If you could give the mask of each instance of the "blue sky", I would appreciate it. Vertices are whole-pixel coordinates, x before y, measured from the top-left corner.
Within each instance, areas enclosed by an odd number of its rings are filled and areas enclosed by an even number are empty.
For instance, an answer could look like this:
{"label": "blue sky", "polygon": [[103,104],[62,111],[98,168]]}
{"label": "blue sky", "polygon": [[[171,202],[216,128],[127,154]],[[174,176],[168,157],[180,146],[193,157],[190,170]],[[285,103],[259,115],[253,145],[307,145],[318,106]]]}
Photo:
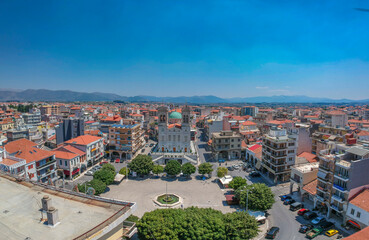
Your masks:
{"label": "blue sky", "polygon": [[110,92],[128,96],[139,95],[173,96],[212,95],[223,97],[239,97],[285,95],[304,95],[320,97],[362,99],[369,97],[369,12],[358,11],[353,8],[369,8],[369,1],[275,1],[247,0],[155,1],[23,1],[5,0],[0,2],[0,88],[33,89],[65,89],[88,92]]}

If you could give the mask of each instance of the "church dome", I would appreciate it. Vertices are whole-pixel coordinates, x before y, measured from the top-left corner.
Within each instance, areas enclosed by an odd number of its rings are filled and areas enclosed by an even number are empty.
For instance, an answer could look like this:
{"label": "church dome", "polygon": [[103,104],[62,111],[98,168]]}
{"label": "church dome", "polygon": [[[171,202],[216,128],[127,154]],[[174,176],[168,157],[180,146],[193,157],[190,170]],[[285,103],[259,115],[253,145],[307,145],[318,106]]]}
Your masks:
{"label": "church dome", "polygon": [[182,119],[182,114],[178,112],[174,111],[175,112],[171,112],[169,116],[169,119]]}

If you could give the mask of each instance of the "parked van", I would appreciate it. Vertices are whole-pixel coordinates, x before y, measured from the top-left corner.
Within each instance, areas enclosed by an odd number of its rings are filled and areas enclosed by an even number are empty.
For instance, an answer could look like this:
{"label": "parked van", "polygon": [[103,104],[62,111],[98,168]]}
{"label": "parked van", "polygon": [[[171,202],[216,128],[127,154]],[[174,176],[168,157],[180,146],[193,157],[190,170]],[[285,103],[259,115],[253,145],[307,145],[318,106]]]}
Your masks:
{"label": "parked van", "polygon": [[290,210],[293,211],[295,211],[300,209],[304,207],[304,205],[303,204],[299,202],[294,202],[296,203],[292,203],[290,206]]}

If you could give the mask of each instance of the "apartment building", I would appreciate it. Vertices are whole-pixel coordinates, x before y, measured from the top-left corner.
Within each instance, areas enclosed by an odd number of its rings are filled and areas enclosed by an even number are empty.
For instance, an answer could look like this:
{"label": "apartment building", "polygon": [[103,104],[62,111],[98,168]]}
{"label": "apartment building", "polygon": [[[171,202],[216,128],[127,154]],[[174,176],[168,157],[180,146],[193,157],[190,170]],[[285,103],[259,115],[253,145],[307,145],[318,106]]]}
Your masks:
{"label": "apartment building", "polygon": [[312,153],[317,154],[322,150],[327,149],[329,144],[328,143],[328,142],[332,142],[343,143],[345,138],[346,134],[351,132],[350,128],[345,127],[345,128],[338,127],[340,128],[338,128],[322,124],[320,125],[319,125],[317,130],[312,134]]}
{"label": "apartment building", "polygon": [[104,140],[102,137],[98,137],[89,135],[83,135],[69,140],[64,143],[64,147],[65,149],[68,145],[78,149],[78,150],[82,151],[85,155],[85,161],[81,162],[84,166],[83,168],[92,166],[101,161],[104,155]]}
{"label": "apartment building", "polygon": [[329,149],[322,150],[319,155],[320,162],[319,167],[317,189],[317,194],[313,205],[322,211],[327,214],[328,219],[333,214],[341,218],[345,221],[347,207],[350,195],[355,188],[369,184],[369,176],[367,173],[367,169],[369,169],[369,148],[365,145],[356,144],[352,146],[341,144],[336,144],[329,146]]}
{"label": "apartment building", "polygon": [[44,105],[40,107],[41,116],[42,115],[55,115],[60,114],[60,107],[57,105]]}
{"label": "apartment building", "polygon": [[218,160],[227,160],[240,159],[241,155],[241,142],[242,136],[238,133],[231,131],[223,131],[219,132],[216,132],[212,134],[211,141],[212,153],[215,159]]}
{"label": "apartment building", "polygon": [[144,137],[144,131],[139,124],[125,125],[117,124],[113,124],[109,129],[108,140],[109,138],[108,153],[111,158],[128,159],[134,158],[138,154],[140,149],[144,146],[145,142]]}
{"label": "apartment building", "polygon": [[41,115],[38,113],[30,114],[32,113],[25,113],[27,114],[22,114],[22,118],[23,118],[25,124],[36,125],[34,124],[39,124],[41,121]]}
{"label": "apartment building", "polygon": [[317,175],[319,166],[319,162],[314,162],[310,163],[311,162],[303,164],[292,166],[291,169],[290,190],[291,194],[294,190],[295,185],[297,188],[297,192],[302,198],[303,199],[309,199],[313,202],[313,197],[305,190],[304,189],[305,186],[311,183],[317,179]]}
{"label": "apartment building", "polygon": [[80,155],[75,153],[61,150],[56,150],[52,152],[55,154],[55,157],[58,169],[61,169],[63,174],[63,178],[66,178],[70,180],[77,176],[81,173],[81,164]]}
{"label": "apartment building", "polygon": [[254,106],[245,106],[241,108],[241,114],[242,116],[246,116],[246,115],[254,117],[258,114],[259,110],[258,107]]}
{"label": "apartment building", "polygon": [[82,119],[77,119],[73,118],[75,119],[63,119],[63,122],[59,124],[59,126],[55,128],[56,134],[56,144],[58,145],[73,138],[75,138],[79,136],[84,135],[84,120]]}
{"label": "apartment building", "polygon": [[56,169],[56,165],[55,156],[53,152],[37,148],[37,144],[33,142],[26,139],[21,139],[9,143],[5,145],[5,150],[9,156],[12,156],[18,159],[22,159],[26,161],[24,167],[25,173],[24,175],[29,179],[45,183],[52,183],[57,180]]}
{"label": "apartment building", "polygon": [[292,132],[287,133],[286,129],[275,128],[271,128],[268,134],[263,135],[262,147],[263,145],[262,158],[261,169],[263,173],[267,174],[275,183],[280,182],[285,182],[290,180],[291,167],[295,165],[297,147],[298,139],[297,135]]}

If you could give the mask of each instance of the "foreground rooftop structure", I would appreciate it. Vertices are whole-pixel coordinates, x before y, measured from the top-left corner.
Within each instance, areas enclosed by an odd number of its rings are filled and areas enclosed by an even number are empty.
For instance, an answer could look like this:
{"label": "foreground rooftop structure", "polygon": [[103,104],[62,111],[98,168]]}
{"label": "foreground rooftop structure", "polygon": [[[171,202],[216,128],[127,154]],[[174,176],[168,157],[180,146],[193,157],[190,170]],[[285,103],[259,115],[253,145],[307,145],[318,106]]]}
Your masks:
{"label": "foreground rooftop structure", "polygon": [[[136,210],[137,205],[134,203],[104,198],[96,196],[91,196],[80,193],[57,188],[39,183],[17,179],[10,176],[0,173],[0,230],[1,234],[4,239],[52,239],[56,240],[69,239],[117,239],[123,235],[126,235],[135,230],[132,224],[127,229],[127,223],[124,225],[124,220]],[[41,211],[44,207],[42,201],[45,199],[50,199],[50,206],[48,211]],[[51,219],[49,214],[56,213],[58,214]]]}

